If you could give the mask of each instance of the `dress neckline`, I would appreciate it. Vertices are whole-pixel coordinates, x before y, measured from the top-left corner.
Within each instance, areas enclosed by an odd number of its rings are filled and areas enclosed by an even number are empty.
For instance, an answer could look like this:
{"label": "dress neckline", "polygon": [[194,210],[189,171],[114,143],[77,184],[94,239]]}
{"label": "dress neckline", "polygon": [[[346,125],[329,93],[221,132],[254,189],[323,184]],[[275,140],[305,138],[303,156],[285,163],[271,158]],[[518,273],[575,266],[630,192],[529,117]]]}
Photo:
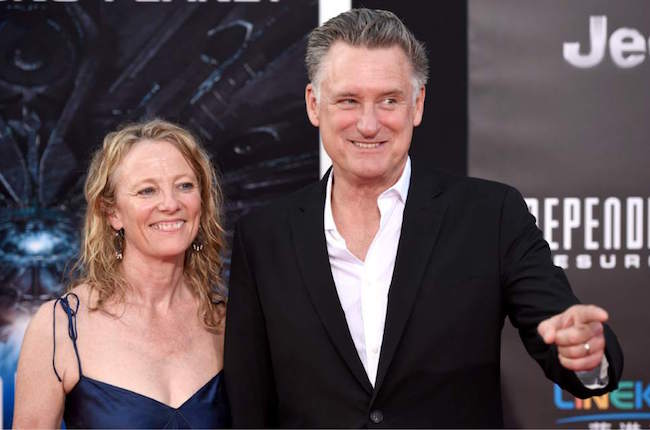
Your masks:
{"label": "dress neckline", "polygon": [[74,392],[83,380],[85,380],[92,384],[103,386],[103,387],[119,391],[133,396],[138,398],[145,399],[161,406],[167,409],[177,411],[182,408],[198,395],[210,386],[215,380],[220,378],[223,372],[223,368],[209,380],[195,391],[192,395],[180,404],[178,407],[174,407],[156,399],[129,389],[121,387],[86,376],[82,374],[77,383],[66,395],[70,395]]}

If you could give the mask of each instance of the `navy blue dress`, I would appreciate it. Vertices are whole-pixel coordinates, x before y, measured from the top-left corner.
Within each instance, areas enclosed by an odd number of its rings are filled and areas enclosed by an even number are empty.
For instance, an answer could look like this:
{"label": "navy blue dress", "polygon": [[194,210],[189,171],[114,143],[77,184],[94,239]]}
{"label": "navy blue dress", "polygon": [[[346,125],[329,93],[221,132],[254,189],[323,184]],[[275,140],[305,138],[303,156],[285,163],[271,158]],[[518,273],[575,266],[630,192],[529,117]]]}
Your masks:
{"label": "navy blue dress", "polygon": [[[80,379],[73,389],[65,397],[64,421],[67,428],[160,428],[171,429],[194,428],[223,428],[230,426],[230,415],[221,372],[217,374],[179,407],[174,408],[151,398],[123,388],[89,378],[83,375],[76,343],[77,336],[76,323],[76,316],[79,305],[79,299],[73,292],[54,301],[54,309],[59,302],[68,317],[68,334],[72,340],[78,362]],[[77,300],[74,310],[69,301],[70,296]],[[57,378],[62,380],[54,367]]]}

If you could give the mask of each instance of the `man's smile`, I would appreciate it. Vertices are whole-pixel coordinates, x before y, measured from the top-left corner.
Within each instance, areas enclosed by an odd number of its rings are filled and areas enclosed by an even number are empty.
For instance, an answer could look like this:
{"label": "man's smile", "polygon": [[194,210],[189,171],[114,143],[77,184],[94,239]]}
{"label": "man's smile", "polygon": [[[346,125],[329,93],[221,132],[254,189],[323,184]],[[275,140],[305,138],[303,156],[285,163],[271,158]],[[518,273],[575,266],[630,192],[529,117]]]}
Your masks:
{"label": "man's smile", "polygon": [[385,143],[387,141],[373,142],[363,142],[354,140],[350,140],[351,143],[358,148],[365,149],[374,149],[379,147]]}

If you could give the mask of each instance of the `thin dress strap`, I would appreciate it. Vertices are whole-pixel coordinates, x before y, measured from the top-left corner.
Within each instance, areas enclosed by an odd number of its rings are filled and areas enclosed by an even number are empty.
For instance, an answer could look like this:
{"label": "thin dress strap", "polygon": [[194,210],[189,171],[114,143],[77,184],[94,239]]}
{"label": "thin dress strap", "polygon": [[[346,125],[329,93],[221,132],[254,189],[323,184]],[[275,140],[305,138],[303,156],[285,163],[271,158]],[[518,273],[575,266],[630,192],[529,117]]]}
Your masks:
{"label": "thin dress strap", "polygon": [[[55,364],[56,342],[56,307],[59,302],[61,307],[65,311],[68,318],[68,334],[72,341],[78,364],[80,378],[82,374],[81,364],[76,342],[78,336],[77,331],[77,323],[76,319],[79,306],[79,297],[74,293],[69,293],[64,296],[57,298],[54,303],[53,314],[53,336],[54,348],[52,362],[55,374],[59,381],[62,382],[62,379],[57,371]],[[75,299],[76,303],[73,309],[69,301],[70,296]]]}

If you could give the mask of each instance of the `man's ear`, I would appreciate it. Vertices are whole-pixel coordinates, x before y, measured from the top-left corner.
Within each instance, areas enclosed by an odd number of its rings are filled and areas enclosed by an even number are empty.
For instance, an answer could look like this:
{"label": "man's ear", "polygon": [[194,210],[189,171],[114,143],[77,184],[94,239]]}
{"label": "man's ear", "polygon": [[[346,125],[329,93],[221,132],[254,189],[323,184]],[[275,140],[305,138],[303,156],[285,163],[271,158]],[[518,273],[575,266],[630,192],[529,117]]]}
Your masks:
{"label": "man's ear", "polygon": [[422,121],[424,108],[424,104],[426,92],[424,84],[419,89],[415,102],[413,122],[413,126],[415,127],[419,126]]}
{"label": "man's ear", "polygon": [[305,98],[307,113],[308,117],[310,121],[315,127],[319,127],[319,105],[318,101],[316,97],[315,91],[312,83],[308,83],[306,87],[305,92]]}

